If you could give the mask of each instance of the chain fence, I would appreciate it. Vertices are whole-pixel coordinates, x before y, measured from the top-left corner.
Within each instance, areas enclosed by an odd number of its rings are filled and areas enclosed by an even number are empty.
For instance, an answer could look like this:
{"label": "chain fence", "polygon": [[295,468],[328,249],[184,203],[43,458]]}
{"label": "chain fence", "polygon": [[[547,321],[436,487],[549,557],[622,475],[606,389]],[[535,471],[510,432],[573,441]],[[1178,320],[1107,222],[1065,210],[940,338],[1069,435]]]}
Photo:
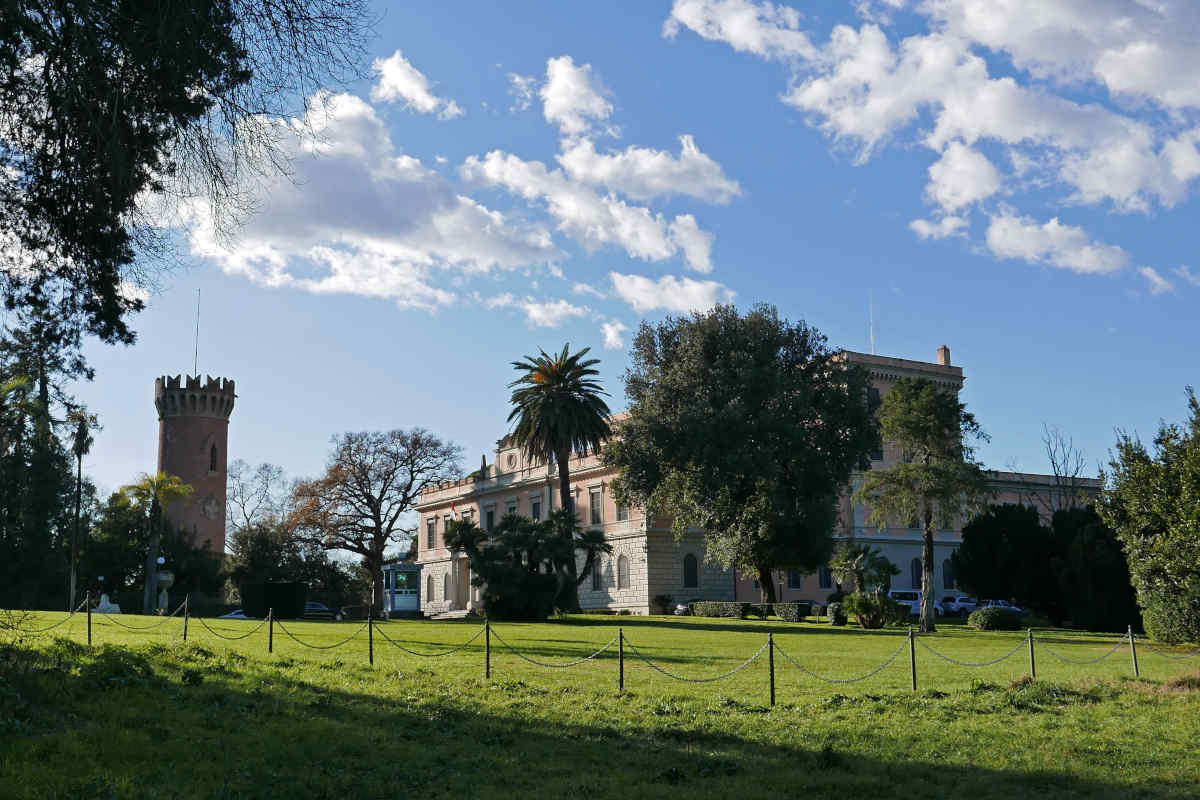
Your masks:
{"label": "chain fence", "polygon": [[[1133,675],[1140,676],[1136,651],[1139,644],[1167,659],[1180,660],[1200,655],[1200,648],[1183,654],[1166,652],[1134,636],[1131,629],[1105,652],[1093,658],[1079,659],[1068,656],[1050,647],[1030,629],[1025,638],[1003,655],[987,661],[975,662],[960,660],[942,652],[909,629],[904,641],[878,665],[861,675],[842,679],[816,673],[775,643],[773,634],[749,657],[731,669],[714,676],[693,677],[677,674],[651,659],[618,628],[618,634],[590,654],[564,662],[549,662],[528,655],[512,644],[488,620],[464,643],[436,652],[420,652],[388,635],[387,626],[370,617],[346,637],[329,644],[315,644],[305,641],[274,616],[273,610],[253,628],[230,636],[213,627],[202,617],[194,617],[209,634],[226,641],[244,640],[268,627],[268,651],[274,653],[274,627],[296,643],[311,650],[332,650],[346,645],[366,631],[369,645],[368,660],[374,665],[374,634],[379,633],[387,643],[413,657],[438,658],[462,652],[483,636],[484,674],[489,679],[492,671],[491,636],[514,656],[536,667],[552,669],[568,669],[596,660],[617,646],[618,689],[625,691],[625,646],[629,647],[632,655],[651,670],[671,680],[694,684],[706,684],[730,678],[746,669],[766,653],[769,659],[770,703],[775,704],[775,653],[807,676],[824,683],[844,685],[862,682],[877,675],[894,663],[904,651],[908,649],[912,689],[917,687],[916,645],[945,662],[962,668],[984,668],[998,665],[1028,648],[1030,673],[1036,678],[1036,650],[1042,650],[1061,662],[1074,665],[1091,665],[1107,659],[1127,644],[1131,648]],[[186,641],[190,616],[187,599],[168,615],[150,625],[133,625],[108,614],[93,615],[88,598],[59,622],[40,628],[29,628],[13,621],[17,613],[23,613],[22,622],[34,612],[5,612],[0,615],[0,627],[27,635],[46,634],[64,625],[86,608],[88,645],[92,644],[92,621],[97,616],[101,625],[110,625],[134,632],[143,632],[158,629],[183,612],[182,637]]]}

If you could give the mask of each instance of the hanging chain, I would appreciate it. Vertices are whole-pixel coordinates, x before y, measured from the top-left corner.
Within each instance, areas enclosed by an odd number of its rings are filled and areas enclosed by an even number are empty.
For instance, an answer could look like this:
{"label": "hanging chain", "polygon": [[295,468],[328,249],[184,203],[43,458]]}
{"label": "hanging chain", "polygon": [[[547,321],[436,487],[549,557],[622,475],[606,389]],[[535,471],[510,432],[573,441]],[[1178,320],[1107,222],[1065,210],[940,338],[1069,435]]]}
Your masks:
{"label": "hanging chain", "polygon": [[816,674],[800,664],[776,644],[775,649],[787,660],[804,673],[818,680],[835,684],[849,684],[865,680],[877,674],[892,663],[907,647],[907,640],[905,640],[896,651],[879,666],[867,673],[859,677],[842,679],[830,678]]}
{"label": "hanging chain", "polygon": [[536,660],[521,653],[508,643],[493,626],[491,632],[507,649],[520,658],[536,666],[550,668],[565,668],[575,666],[596,658],[618,641],[618,637],[614,637],[600,648],[588,656],[564,663],[552,663]]}
{"label": "hanging chain", "polygon": [[194,617],[206,630],[221,639],[229,641],[235,641],[244,639],[255,633],[265,626],[270,619],[264,618],[255,628],[243,634],[234,636],[227,636],[220,633],[213,629],[205,622],[203,617]]}
{"label": "hanging chain", "polygon": [[386,641],[404,652],[417,657],[441,657],[451,655],[464,649],[484,633],[485,627],[481,627],[470,639],[458,646],[452,649],[435,653],[423,653],[412,650],[399,643],[390,638],[382,628],[376,629],[384,639]]}
{"label": "hanging chain", "polygon": [[327,645],[316,645],[307,643],[299,639],[287,629],[280,620],[276,619],[273,623],[285,634],[294,641],[303,646],[311,649],[322,650],[334,649],[347,643],[360,634],[370,624],[370,620],[362,624],[358,629],[342,640],[336,643]]}
{"label": "hanging chain", "polygon": [[89,602],[85,599],[73,610],[66,617],[59,621],[43,628],[29,630],[0,620],[0,626],[19,633],[34,635],[39,635],[62,626],[68,622]]}
{"label": "hanging chain", "polygon": [[184,607],[185,603],[181,603],[174,611],[164,617],[159,621],[146,626],[135,626],[124,623],[117,620],[115,615],[105,614],[97,615],[95,619],[100,624],[110,624],[133,631],[145,631],[155,629],[160,627],[173,617],[175,617]]}
{"label": "hanging chain", "polygon": [[652,669],[672,679],[691,683],[705,683],[717,681],[731,676],[747,667],[767,649],[768,644],[764,643],[752,656],[736,667],[726,672],[716,676],[705,678],[689,678],[674,674],[655,664],[642,654],[632,642],[626,639],[625,643],[631,648],[634,654]]}
{"label": "hanging chain", "polygon": [[948,662],[959,666],[972,668],[992,666],[1006,660],[1014,655],[1027,646],[1028,641],[1020,641],[1015,648],[1006,654],[998,658],[984,662],[966,662],[957,660],[938,651],[929,645],[925,643],[921,637],[915,637],[917,642],[925,649],[931,653]]}
{"label": "hanging chain", "polygon": [[[1080,660],[1069,658],[1061,655],[1045,645],[1041,644],[1041,648],[1060,661],[1066,663],[1077,665],[1087,665],[1099,662],[1107,658],[1117,651],[1121,646],[1127,643],[1123,637],[1117,641],[1107,652],[1095,658]],[[1033,641],[1040,642],[1035,636]]]}

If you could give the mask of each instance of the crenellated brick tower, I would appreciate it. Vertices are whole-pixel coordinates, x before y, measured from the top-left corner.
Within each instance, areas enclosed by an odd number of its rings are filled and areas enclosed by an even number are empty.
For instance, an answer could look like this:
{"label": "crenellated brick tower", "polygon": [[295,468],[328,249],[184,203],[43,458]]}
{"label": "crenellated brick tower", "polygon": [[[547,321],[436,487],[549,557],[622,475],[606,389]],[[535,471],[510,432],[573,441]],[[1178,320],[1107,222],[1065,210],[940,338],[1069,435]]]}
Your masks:
{"label": "crenellated brick tower", "polygon": [[176,528],[190,533],[195,543],[205,545],[213,552],[223,556],[225,547],[227,446],[229,421],[236,398],[233,379],[208,377],[202,384],[200,376],[165,376],[155,379],[155,402],[159,419],[158,471],[177,476],[194,488],[191,497],[167,508],[167,518]]}

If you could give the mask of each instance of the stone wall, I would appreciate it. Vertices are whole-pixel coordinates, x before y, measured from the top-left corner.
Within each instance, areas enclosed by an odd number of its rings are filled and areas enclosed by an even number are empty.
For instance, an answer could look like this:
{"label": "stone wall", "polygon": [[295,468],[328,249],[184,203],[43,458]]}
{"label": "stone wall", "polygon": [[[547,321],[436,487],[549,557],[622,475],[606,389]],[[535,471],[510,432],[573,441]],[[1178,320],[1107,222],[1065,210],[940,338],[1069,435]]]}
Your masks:
{"label": "stone wall", "polygon": [[[649,597],[647,583],[647,554],[645,550],[646,534],[641,531],[632,531],[624,534],[606,536],[613,548],[612,553],[600,556],[597,582],[589,576],[579,587],[580,606],[585,609],[606,608],[616,610],[626,610],[634,614],[649,614]],[[622,557],[629,561],[629,586],[621,589],[618,584],[618,566]],[[577,568],[582,570],[584,560],[581,555],[577,560]]]}
{"label": "stone wall", "polygon": [[[705,561],[705,546],[704,535],[699,532],[689,532],[678,542],[670,530],[659,530],[648,533],[649,569],[647,594],[651,601],[656,595],[665,594],[670,595],[676,603],[697,600],[734,601],[734,581],[733,572]],[[683,559],[689,554],[695,556],[698,562],[699,587],[684,587]],[[661,613],[660,609],[655,608],[652,613]]]}

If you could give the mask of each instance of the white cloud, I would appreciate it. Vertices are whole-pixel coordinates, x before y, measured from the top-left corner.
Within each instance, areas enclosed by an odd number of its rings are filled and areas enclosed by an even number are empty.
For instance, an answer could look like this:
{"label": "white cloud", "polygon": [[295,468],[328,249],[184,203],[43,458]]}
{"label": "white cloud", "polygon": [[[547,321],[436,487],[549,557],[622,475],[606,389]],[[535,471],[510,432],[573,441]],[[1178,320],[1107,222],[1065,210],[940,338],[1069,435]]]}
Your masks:
{"label": "white cloud", "polygon": [[939,160],[929,167],[930,181],[926,190],[928,196],[946,212],[954,212],[992,196],[1000,189],[1001,179],[996,169],[985,156],[960,142],[950,142]]}
{"label": "white cloud", "polygon": [[601,327],[604,340],[604,349],[619,349],[625,348],[625,341],[623,335],[628,329],[626,325],[618,321],[604,322]]}
{"label": "white cloud", "polygon": [[688,28],[707,40],[725,42],[738,51],[751,53],[769,59],[812,58],[817,52],[804,31],[799,30],[801,15],[794,9],[785,5],[776,5],[769,2],[755,3],[748,0],[676,0],[663,27],[663,36],[674,38],[682,28]]}
{"label": "white cloud", "polygon": [[509,109],[514,112],[520,112],[528,110],[537,94],[539,82],[536,76],[523,76],[516,73],[509,73],[507,77],[509,81],[509,92],[514,98],[514,103]]}
{"label": "white cloud", "polygon": [[661,150],[631,146],[618,153],[599,154],[590,138],[566,143],[557,160],[569,176],[578,181],[604,187],[638,201],[645,201],[659,197],[679,195],[722,204],[741,194],[741,188],[737,181],[727,177],[720,165],[699,149],[691,135],[681,135],[679,139],[681,147],[677,157]]}
{"label": "white cloud", "polygon": [[1151,267],[1139,267],[1138,272],[1147,282],[1149,286],[1149,291],[1151,295],[1158,295],[1173,292],[1175,287],[1172,283]]}
{"label": "white cloud", "polygon": [[461,116],[464,112],[454,100],[438,97],[431,92],[429,79],[405,58],[399,49],[386,59],[376,59],[373,63],[373,69],[379,80],[371,89],[371,99],[377,102],[388,101],[403,101],[406,107],[421,113],[436,113],[440,119],[447,120]]}
{"label": "white cloud", "polygon": [[527,322],[532,326],[553,328],[559,326],[569,318],[583,316],[589,313],[586,307],[576,306],[565,300],[560,300],[540,302],[528,299],[517,304],[525,313]]}
{"label": "white cloud", "polygon": [[490,309],[514,307],[517,303],[517,301],[513,294],[507,292],[487,298],[484,302],[485,306]]}
{"label": "white cloud", "polygon": [[922,219],[914,219],[908,226],[922,239],[944,239],[964,232],[967,222],[964,218],[959,216],[949,215],[933,221]]}
{"label": "white cloud", "polygon": [[673,256],[682,248],[694,269],[712,268],[707,259],[710,243],[688,215],[677,216],[673,223],[644,207],[631,205],[613,195],[602,196],[589,187],[572,181],[560,170],[549,170],[541,162],[525,160],[501,151],[492,151],[482,158],[470,156],[461,167],[463,178],[488,185],[500,186],[530,201],[543,201],[559,229],[589,249],[613,244],[622,247],[630,256],[649,261],[661,261]]}
{"label": "white cloud", "polygon": [[600,298],[604,298],[608,297],[605,293],[590,285],[582,282],[576,282],[571,289],[574,294],[587,294]]}
{"label": "white cloud", "polygon": [[1062,224],[1056,217],[1041,225],[1029,218],[1006,214],[993,217],[987,231],[987,247],[999,258],[1018,258],[1031,263],[1042,263],[1083,274],[1102,274],[1118,271],[1128,264],[1129,256],[1122,248],[1095,241],[1081,228]]}
{"label": "white cloud", "polygon": [[609,276],[615,292],[638,312],[644,312],[661,309],[676,312],[704,311],[719,303],[731,303],[735,295],[733,291],[716,281],[702,281],[668,275],[655,280],[643,276],[611,272]]}
{"label": "white cloud", "polygon": [[401,306],[425,307],[450,303],[455,294],[438,286],[440,272],[475,273],[545,264],[558,256],[548,231],[537,225],[520,224],[458,192],[439,175],[414,158],[398,154],[387,131],[372,107],[353,95],[319,95],[307,121],[291,124],[279,123],[279,131],[294,174],[255,185],[251,199],[258,212],[248,217],[232,242],[219,235],[210,212],[200,203],[188,205],[188,233],[193,254],[214,260],[226,273],[242,275],[261,285],[295,288],[316,293],[343,293],[391,299]]}
{"label": "white cloud", "polygon": [[1191,271],[1189,267],[1185,266],[1180,266],[1173,271],[1182,279],[1196,287],[1200,287],[1200,274],[1196,274]]}
{"label": "white cloud", "polygon": [[539,93],[543,103],[543,113],[547,122],[558,126],[565,136],[578,136],[592,132],[592,123],[607,120],[614,109],[605,96],[608,92],[599,81],[593,78],[591,65],[576,66],[572,58],[566,55],[547,60],[546,80]]}

